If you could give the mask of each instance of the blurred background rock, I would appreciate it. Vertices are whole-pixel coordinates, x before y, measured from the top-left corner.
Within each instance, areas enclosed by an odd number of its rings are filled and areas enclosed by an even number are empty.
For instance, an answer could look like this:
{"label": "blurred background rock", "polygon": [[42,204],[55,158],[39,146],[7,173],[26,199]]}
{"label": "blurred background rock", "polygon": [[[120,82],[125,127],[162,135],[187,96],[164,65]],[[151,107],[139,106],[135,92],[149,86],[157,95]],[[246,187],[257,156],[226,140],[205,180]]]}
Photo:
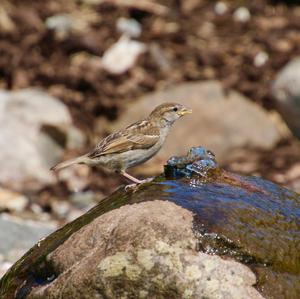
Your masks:
{"label": "blurred background rock", "polygon": [[[15,240],[10,242],[14,254],[7,249],[0,250],[0,270],[5,269],[39,238],[60,225],[75,218],[95,204],[95,200],[111,193],[119,184],[124,183],[123,179],[102,169],[90,169],[80,165],[63,171],[56,176],[47,169],[56,162],[83,153],[112,131],[145,116],[157,104],[165,100],[182,102],[194,109],[194,114],[175,127],[166,145],[158,156],[131,172],[139,176],[155,175],[161,173],[163,164],[170,155],[184,154],[189,146],[203,145],[214,151],[220,164],[227,169],[240,173],[259,175],[299,192],[300,188],[300,119],[299,59],[300,51],[300,6],[298,1],[245,0],[239,1],[188,0],[182,1],[75,0],[61,1],[1,0],[0,7],[0,185],[0,244],[15,236]],[[21,236],[26,239],[27,226],[18,224],[33,221],[37,232],[31,243],[24,243]],[[24,233],[13,234],[6,229],[7,221],[16,222],[15,229],[24,229]]]}

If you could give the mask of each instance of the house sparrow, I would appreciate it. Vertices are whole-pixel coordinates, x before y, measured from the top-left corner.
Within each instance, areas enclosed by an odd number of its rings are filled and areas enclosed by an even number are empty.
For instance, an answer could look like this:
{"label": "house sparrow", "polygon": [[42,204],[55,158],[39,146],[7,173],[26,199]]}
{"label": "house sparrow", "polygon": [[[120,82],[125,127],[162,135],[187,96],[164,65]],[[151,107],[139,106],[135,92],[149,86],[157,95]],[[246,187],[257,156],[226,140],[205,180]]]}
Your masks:
{"label": "house sparrow", "polygon": [[128,179],[138,184],[144,182],[126,173],[127,169],[142,163],[148,160],[152,157],[159,151],[167,137],[172,126],[175,121],[184,115],[193,112],[182,105],[175,103],[165,103],[155,108],[148,117],[129,126],[124,129],[111,134],[98,143],[94,149],[88,153],[79,157],[62,162],[51,168],[51,170],[58,170],[74,164],[85,164],[91,166],[102,166],[119,173]]}

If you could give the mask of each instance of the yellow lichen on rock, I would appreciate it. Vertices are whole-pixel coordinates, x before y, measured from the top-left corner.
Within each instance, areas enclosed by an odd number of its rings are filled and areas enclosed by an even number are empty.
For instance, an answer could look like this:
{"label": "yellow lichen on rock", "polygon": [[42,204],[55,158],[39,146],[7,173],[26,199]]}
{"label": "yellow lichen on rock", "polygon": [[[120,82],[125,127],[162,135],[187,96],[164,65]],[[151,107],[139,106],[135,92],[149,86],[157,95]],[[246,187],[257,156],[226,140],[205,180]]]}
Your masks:
{"label": "yellow lichen on rock", "polygon": [[139,266],[131,263],[131,258],[129,254],[125,252],[119,252],[112,256],[109,256],[102,260],[98,266],[99,269],[103,271],[104,278],[105,277],[115,277],[123,274],[124,273],[132,280],[136,280],[139,276],[141,272],[141,270]]}

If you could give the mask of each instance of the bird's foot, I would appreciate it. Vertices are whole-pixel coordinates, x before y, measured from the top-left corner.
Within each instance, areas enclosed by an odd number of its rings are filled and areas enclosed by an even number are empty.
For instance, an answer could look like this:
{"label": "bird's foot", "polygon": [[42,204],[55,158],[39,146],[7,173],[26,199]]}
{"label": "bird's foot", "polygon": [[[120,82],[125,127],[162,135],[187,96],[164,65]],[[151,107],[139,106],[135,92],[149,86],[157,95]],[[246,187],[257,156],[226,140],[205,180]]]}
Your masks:
{"label": "bird's foot", "polygon": [[129,180],[135,183],[135,184],[139,184],[144,183],[150,180],[151,182],[152,178],[141,180],[138,179],[132,176],[124,171],[120,171],[121,176],[122,175]]}
{"label": "bird's foot", "polygon": [[140,185],[144,183],[150,182],[154,179],[152,178],[146,178],[148,179],[140,180],[139,179],[139,183],[130,184],[125,186],[125,190],[126,192],[130,190],[135,191],[137,190]]}
{"label": "bird's foot", "polygon": [[130,184],[125,186],[125,192],[132,191],[134,191],[132,192],[136,191],[139,185],[140,184],[133,183],[135,184]]}

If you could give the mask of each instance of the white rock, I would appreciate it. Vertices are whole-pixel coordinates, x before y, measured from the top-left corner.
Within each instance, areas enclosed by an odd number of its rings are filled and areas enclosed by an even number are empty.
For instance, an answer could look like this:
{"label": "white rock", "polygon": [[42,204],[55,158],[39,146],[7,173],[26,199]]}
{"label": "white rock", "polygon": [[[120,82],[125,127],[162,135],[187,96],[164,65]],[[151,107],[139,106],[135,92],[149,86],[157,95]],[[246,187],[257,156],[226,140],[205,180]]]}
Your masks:
{"label": "white rock", "polygon": [[239,7],[236,11],[235,9],[234,15],[233,13],[234,20],[240,22],[244,23],[249,21],[251,17],[251,15],[249,11],[246,7]]}
{"label": "white rock", "polygon": [[48,169],[62,156],[63,148],[58,143],[54,135],[63,136],[68,140],[68,131],[73,127],[71,116],[67,107],[57,99],[39,90],[33,89],[27,89],[13,92],[4,91],[0,91],[0,166],[0,184],[4,184],[12,189],[22,190],[24,186],[29,189],[34,188],[38,188],[44,184],[55,182],[53,174]]}
{"label": "white rock", "polygon": [[280,113],[295,136],[300,140],[300,57],[296,57],[287,64],[278,74],[274,83],[272,87],[272,91],[273,95],[277,102],[277,106]]}
{"label": "white rock", "polygon": [[70,212],[71,208],[71,206],[69,202],[60,200],[55,200],[51,202],[51,207],[53,211],[57,216],[65,218],[64,217]]}
{"label": "white rock", "polygon": [[45,24],[46,28],[53,30],[58,38],[63,38],[67,37],[71,33],[78,33],[83,34],[89,29],[90,25],[95,22],[99,21],[99,16],[94,10],[86,9],[80,10],[74,10],[69,13],[52,15],[46,19]]}
{"label": "white rock", "polygon": [[298,98],[300,97],[300,56],[293,59],[287,64],[286,64],[278,74],[274,83],[273,88],[273,92],[275,96],[279,101],[283,102],[288,101],[289,97]]}
{"label": "white rock", "polygon": [[61,33],[67,33],[72,29],[72,25],[73,21],[72,17],[68,15],[61,14],[59,15],[55,15],[47,18],[46,21],[46,27],[49,29],[51,29]]}
{"label": "white rock", "polygon": [[25,89],[20,91],[10,92],[4,91],[0,91],[0,101],[2,109],[6,109],[10,116],[12,116],[24,122],[39,125],[43,124],[63,127],[72,123],[71,117],[67,107],[60,101],[56,98],[51,96],[43,91],[36,89]]}
{"label": "white rock", "polygon": [[214,9],[214,10],[217,15],[221,15],[225,14],[228,10],[228,7],[226,3],[221,1],[219,1],[215,4]]}
{"label": "white rock", "polygon": [[0,187],[0,210],[3,209],[7,209],[12,211],[16,211],[18,212],[23,211],[28,203],[28,199],[26,196]]}
{"label": "white rock", "polygon": [[119,75],[125,72],[134,66],[135,63],[140,54],[144,53],[146,50],[146,45],[140,42],[131,40],[129,37],[123,35],[120,39],[105,52],[102,58],[102,67],[108,72],[117,75]]}
{"label": "white rock", "polygon": [[38,214],[44,213],[43,212],[43,210],[41,206],[35,203],[33,203],[30,205],[30,209],[33,213]]}
{"label": "white rock", "polygon": [[253,64],[257,67],[261,67],[262,66],[268,61],[269,57],[269,56],[266,52],[262,51],[258,53],[257,53],[254,58]]}
{"label": "white rock", "polygon": [[142,31],[141,24],[134,19],[129,19],[121,17],[117,21],[117,28],[120,33],[125,34],[130,37],[136,38],[140,36]]}

